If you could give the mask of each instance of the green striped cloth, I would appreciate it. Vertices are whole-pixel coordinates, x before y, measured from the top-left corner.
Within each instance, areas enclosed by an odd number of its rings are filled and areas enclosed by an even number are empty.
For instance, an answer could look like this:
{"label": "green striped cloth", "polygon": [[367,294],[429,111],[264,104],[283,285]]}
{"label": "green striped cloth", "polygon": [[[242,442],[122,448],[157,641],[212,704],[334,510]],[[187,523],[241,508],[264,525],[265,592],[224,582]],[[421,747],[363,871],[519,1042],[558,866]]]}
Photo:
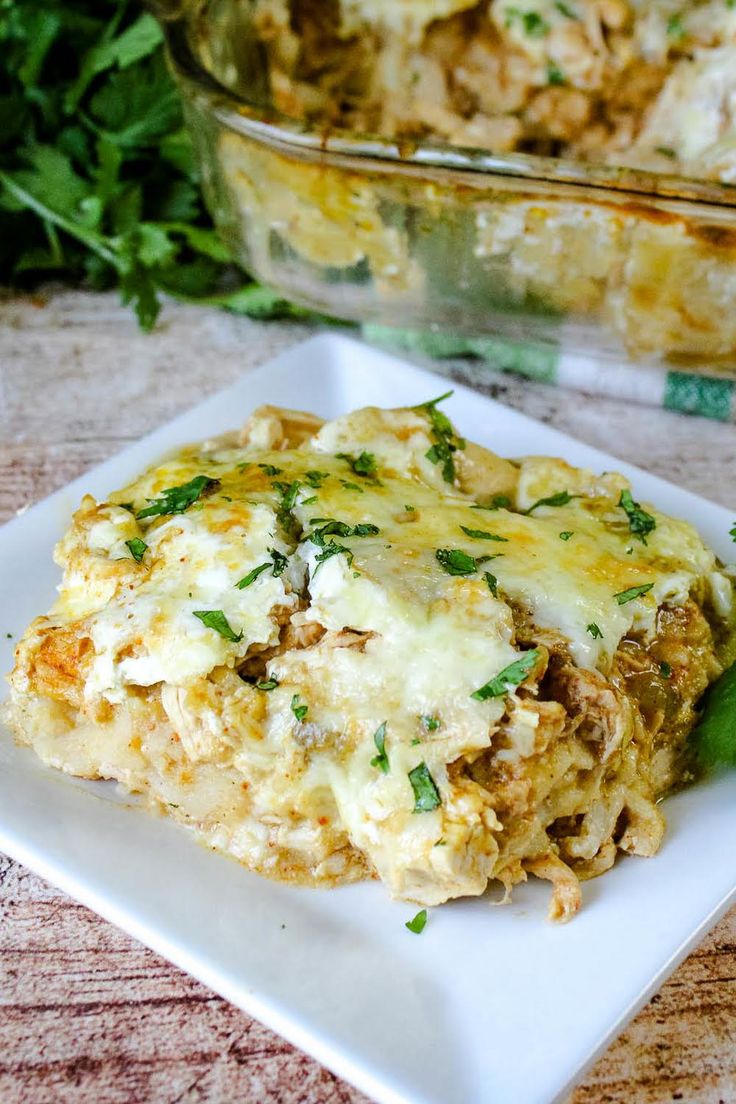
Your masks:
{"label": "green striped cloth", "polygon": [[469,356],[476,358],[484,373],[511,373],[535,380],[609,397],[646,404],[726,422],[736,420],[736,380],[673,370],[653,365],[641,365],[586,355],[568,350],[561,346],[538,346],[496,337],[464,338],[445,332],[402,330],[365,323],[361,331],[367,341],[392,349],[438,358]]}

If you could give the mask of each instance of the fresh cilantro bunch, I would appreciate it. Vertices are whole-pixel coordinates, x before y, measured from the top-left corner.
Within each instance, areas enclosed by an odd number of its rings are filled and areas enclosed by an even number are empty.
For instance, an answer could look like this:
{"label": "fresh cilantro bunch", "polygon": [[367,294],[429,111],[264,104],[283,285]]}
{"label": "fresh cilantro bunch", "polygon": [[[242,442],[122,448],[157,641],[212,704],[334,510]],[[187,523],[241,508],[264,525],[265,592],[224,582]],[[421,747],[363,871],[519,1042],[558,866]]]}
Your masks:
{"label": "fresh cilantro bunch", "polygon": [[258,317],[301,313],[268,290],[245,280],[217,235],[203,206],[191,143],[183,125],[180,102],[163,57],[161,30],[153,17],[132,0],[0,0],[0,285],[30,286],[44,279],[64,279],[98,290],[119,285],[124,301],[132,303],[142,328],[151,329],[160,310],[160,292],[186,300],[222,305]]}

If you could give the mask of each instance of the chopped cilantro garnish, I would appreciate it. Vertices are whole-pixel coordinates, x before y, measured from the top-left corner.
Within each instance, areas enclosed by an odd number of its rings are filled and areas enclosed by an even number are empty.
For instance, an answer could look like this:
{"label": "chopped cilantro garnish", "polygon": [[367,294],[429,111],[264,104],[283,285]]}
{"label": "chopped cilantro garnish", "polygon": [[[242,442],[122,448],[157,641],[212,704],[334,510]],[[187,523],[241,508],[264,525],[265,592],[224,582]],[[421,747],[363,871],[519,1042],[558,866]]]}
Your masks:
{"label": "chopped cilantro garnish", "polygon": [[540,656],[540,649],[533,649],[525,653],[506,667],[497,675],[471,694],[472,699],[481,701],[503,696],[511,689],[522,683],[537,663]]}
{"label": "chopped cilantro garnish", "polygon": [[555,7],[561,14],[570,19],[577,19],[578,17],[576,13],[562,0],[555,0]]}
{"label": "chopped cilantro garnish", "polygon": [[270,679],[258,681],[255,685],[256,689],[265,692],[273,691],[279,684],[275,678],[268,678]]}
{"label": "chopped cilantro garnish", "polygon": [[280,497],[277,512],[277,519],[289,535],[293,534],[296,528],[296,520],[292,513],[301,484],[297,479],[288,484],[276,481],[272,484]]}
{"label": "chopped cilantro garnish", "polygon": [[477,570],[477,563],[474,558],[461,550],[455,549],[437,549],[435,555],[437,560],[448,574],[455,576],[466,576],[474,574]]}
{"label": "chopped cilantro garnish", "polygon": [[736,542],[736,521],[733,528],[729,531],[729,534],[734,542]]}
{"label": "chopped cilantro garnish", "polygon": [[411,742],[410,746],[415,746],[420,744],[421,740],[417,737],[416,737],[411,740]]}
{"label": "chopped cilantro garnish", "polygon": [[310,470],[305,473],[305,479],[308,485],[316,489],[320,488],[323,482],[329,475],[329,473],[316,470]]}
{"label": "chopped cilantro garnish", "polygon": [[282,474],[283,469],[267,463],[259,463],[258,466],[267,476],[272,477]]}
{"label": "chopped cilantro garnish", "polygon": [[252,584],[262,573],[270,568],[274,577],[280,576],[286,568],[288,562],[287,557],[275,549],[268,549],[272,558],[272,562],[266,562],[254,568],[236,584],[237,589],[244,589]]}
{"label": "chopped cilantro garnish", "polygon": [[634,501],[630,491],[626,489],[621,492],[618,506],[625,511],[629,520],[629,530],[646,545],[646,536],[656,528],[656,519],[650,514],[641,508],[638,502]]}
{"label": "chopped cilantro garnish", "polygon": [[466,535],[474,539],[490,540],[500,542],[508,542],[508,538],[483,530],[470,528],[461,525],[460,528]]}
{"label": "chopped cilantro garnish", "polygon": [[371,759],[370,765],[379,769],[384,773],[388,773],[390,768],[389,760],[385,748],[385,739],[387,722],[383,721],[374,734],[373,738],[378,754]]}
{"label": "chopped cilantro garnish", "polygon": [[528,37],[535,38],[545,37],[549,32],[550,26],[537,11],[524,11],[516,7],[508,6],[505,10],[505,26],[510,28],[515,20],[520,22],[524,32]]}
{"label": "chopped cilantro garnish", "polygon": [[345,554],[349,567],[353,565],[354,556],[351,550],[345,546],[338,543],[333,540],[331,540],[320,547],[323,549],[316,556],[317,567],[315,569],[315,575],[323,563],[332,557],[339,554]]}
{"label": "chopped cilantro garnish", "polygon": [[287,557],[282,553],[275,549],[269,549],[273,563],[273,576],[278,577],[282,575],[288,563]]}
{"label": "chopped cilantro garnish", "polygon": [[236,589],[244,589],[251,585],[262,573],[272,567],[272,563],[266,562],[254,568],[243,577],[236,585]]}
{"label": "chopped cilantro garnish", "polygon": [[614,594],[618,604],[623,605],[645,594],[653,588],[654,583],[646,583],[639,585],[633,586],[623,591]]}
{"label": "chopped cilantro garnish", "polygon": [[440,726],[440,722],[438,718],[430,715],[422,715],[421,720],[424,727],[427,731],[436,731]]}
{"label": "chopped cilantro garnish", "polygon": [[595,623],[591,623],[587,625],[586,631],[591,635],[593,639],[603,639],[603,634],[599,626]]}
{"label": "chopped cilantro garnish", "polygon": [[550,59],[547,63],[546,71],[548,84],[552,86],[557,86],[564,85],[566,81],[564,71],[555,62]]}
{"label": "chopped cilantro garnish", "polygon": [[303,703],[300,704],[300,695],[297,693],[292,696],[290,707],[291,710],[298,722],[303,722],[308,712],[308,705]]}
{"label": "chopped cilantro garnish", "polygon": [[559,538],[564,541],[568,541],[574,534],[573,531],[563,531],[559,533]]}
{"label": "chopped cilantro garnish", "polygon": [[413,933],[416,934],[421,934],[426,926],[427,920],[427,909],[422,909],[410,920],[405,923],[405,927]]}
{"label": "chopped cilantro garnish", "polygon": [[438,807],[441,803],[439,791],[425,762],[421,763],[407,774],[412,787],[415,799],[414,813],[430,811]]}
{"label": "chopped cilantro garnish", "polygon": [[723,765],[736,766],[736,741],[734,737],[734,718],[736,714],[736,663],[724,672],[716,682],[710,687],[701,703],[702,713],[699,721],[689,738],[690,745],[695,750],[700,765],[708,770]]}
{"label": "chopped cilantro garnish", "polygon": [[375,456],[370,452],[362,451],[358,457],[351,462],[351,467],[356,474],[369,477],[375,476],[377,468]]}
{"label": "chopped cilantro garnish", "polygon": [[483,576],[492,595],[496,598],[498,598],[498,580],[496,576],[489,571],[485,571]]}
{"label": "chopped cilantro garnish", "polygon": [[667,24],[666,31],[668,36],[676,41],[680,41],[685,37],[686,31],[680,14],[675,14],[670,17]]}
{"label": "chopped cilantro garnish", "polygon": [[135,537],[125,542],[135,562],[140,563],[142,560],[144,554],[148,548],[148,546],[141,538]]}
{"label": "chopped cilantro garnish", "polygon": [[415,511],[415,507],[413,505],[405,504],[403,509],[407,512],[413,512]]}
{"label": "chopped cilantro garnish", "polygon": [[495,494],[492,498],[489,504],[474,504],[470,506],[471,509],[495,511],[501,508],[507,509],[512,506],[511,498],[504,494]]}
{"label": "chopped cilantro garnish", "polygon": [[380,481],[377,476],[377,465],[375,455],[369,452],[363,451],[356,457],[347,453],[337,453],[336,457],[347,462],[354,473],[359,476],[377,485],[380,485]]}
{"label": "chopped cilantro garnish", "polygon": [[441,411],[436,408],[438,404],[452,395],[454,391],[450,390],[437,398],[413,408],[426,414],[430,423],[430,434],[434,443],[426,453],[426,457],[432,464],[442,464],[442,475],[444,480],[449,483],[453,483],[455,478],[455,467],[453,453],[465,449],[465,440],[458,436],[449,418]]}
{"label": "chopped cilantro garnish", "polygon": [[309,524],[319,526],[311,532],[308,539],[319,546],[324,546],[326,535],[336,535],[342,537],[364,537],[377,535],[381,532],[377,526],[371,523],[362,523],[352,526],[331,518],[311,518]]}
{"label": "chopped cilantro garnish", "polygon": [[670,678],[672,674],[672,668],[670,664],[666,661],[662,661],[659,665],[659,670],[662,677],[666,679]]}
{"label": "chopped cilantro garnish", "polygon": [[312,504],[318,501],[318,496],[315,495],[308,498],[302,499],[301,505],[307,505]]}
{"label": "chopped cilantro garnish", "polygon": [[243,632],[236,634],[231,627],[223,611],[221,610],[208,610],[206,611],[193,611],[194,615],[207,627],[215,631],[229,641],[236,643],[243,639]]}
{"label": "chopped cilantro garnish", "polygon": [[183,513],[203,495],[211,493],[216,487],[220,485],[220,481],[203,475],[198,475],[187,483],[169,488],[163,491],[160,497],[150,500],[149,505],[135,515],[139,519],[155,516]]}
{"label": "chopped cilantro garnish", "polygon": [[364,493],[363,489],[359,485],[349,481],[342,479],[340,481],[342,486],[346,489],[352,490],[362,494]]}
{"label": "chopped cilantro garnish", "polygon": [[566,505],[575,498],[582,497],[579,495],[571,495],[568,491],[564,490],[550,496],[544,497],[538,500],[524,512],[529,515],[540,506],[559,507]]}

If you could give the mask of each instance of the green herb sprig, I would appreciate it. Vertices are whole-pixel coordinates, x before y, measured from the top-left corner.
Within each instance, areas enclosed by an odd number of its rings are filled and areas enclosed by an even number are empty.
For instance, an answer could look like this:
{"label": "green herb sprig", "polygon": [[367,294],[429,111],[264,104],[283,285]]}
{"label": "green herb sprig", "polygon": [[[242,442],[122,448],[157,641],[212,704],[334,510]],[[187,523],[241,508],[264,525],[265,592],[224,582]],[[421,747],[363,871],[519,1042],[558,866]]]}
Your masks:
{"label": "green herb sprig", "polygon": [[422,909],[410,920],[405,922],[405,927],[414,934],[421,934],[426,926],[427,920],[427,909]]}
{"label": "green herb sprig", "polygon": [[136,563],[141,563],[144,555],[149,546],[141,538],[135,537],[125,542],[125,543],[130,552],[132,557]]}
{"label": "green herb sprig", "polygon": [[426,457],[432,464],[442,464],[442,475],[444,480],[449,483],[453,483],[456,475],[454,458],[453,454],[459,450],[464,450],[466,446],[465,440],[457,435],[451,422],[445,414],[437,408],[438,404],[451,396],[454,392],[450,390],[437,398],[414,408],[415,410],[426,414],[430,424],[430,435],[434,443],[426,453]]}
{"label": "green herb sprig", "polygon": [[523,682],[536,665],[540,657],[540,649],[534,649],[524,653],[521,657],[510,664],[485,684],[471,694],[472,698],[479,701],[484,701],[492,698],[505,696],[512,689]]}
{"label": "green herb sprig", "polygon": [[193,611],[195,616],[207,627],[215,631],[224,638],[230,642],[237,643],[243,639],[243,632],[236,634],[230,625],[227,618],[222,610],[209,610],[205,611]]}
{"label": "green herb sprig", "polygon": [[164,60],[162,31],[153,16],[126,0],[0,0],[0,285],[29,288],[44,280],[58,279],[98,290],[117,285],[123,301],[132,305],[143,329],[154,326],[164,293],[182,300],[221,306],[256,317],[301,316],[308,314],[245,277],[232,265],[230,253],[215,232],[202,202],[192,144],[184,127],[179,97]]}
{"label": "green herb sprig", "polygon": [[407,774],[415,797],[414,814],[433,810],[441,805],[441,799],[439,791],[426,763],[422,762]]}
{"label": "green herb sprig", "polygon": [[201,497],[211,493],[220,485],[219,480],[202,475],[198,475],[185,484],[174,486],[164,490],[160,496],[149,501],[149,505],[136,514],[137,519],[144,519],[148,517],[170,515],[183,513]]}
{"label": "green herb sprig", "polygon": [[653,515],[642,509],[639,503],[634,500],[629,489],[624,489],[621,493],[618,505],[627,514],[630,532],[640,540],[643,544],[647,543],[646,538],[656,527],[656,520]]}
{"label": "green herb sprig", "polygon": [[649,592],[655,584],[651,582],[633,586],[615,594],[614,597],[619,605],[623,605]]}
{"label": "green herb sprig", "polygon": [[387,726],[387,722],[383,721],[374,734],[373,738],[378,754],[372,758],[370,762],[371,766],[378,768],[384,773],[388,773],[390,769],[390,765],[387,753],[385,747],[385,739]]}

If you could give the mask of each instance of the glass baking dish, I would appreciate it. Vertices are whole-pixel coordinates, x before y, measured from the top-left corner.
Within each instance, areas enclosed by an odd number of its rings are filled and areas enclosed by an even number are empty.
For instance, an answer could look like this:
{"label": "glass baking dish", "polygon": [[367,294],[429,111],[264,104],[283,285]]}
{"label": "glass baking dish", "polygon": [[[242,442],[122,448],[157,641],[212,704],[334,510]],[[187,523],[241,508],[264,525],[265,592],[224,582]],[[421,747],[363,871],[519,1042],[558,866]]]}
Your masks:
{"label": "glass baking dish", "polygon": [[345,319],[416,329],[439,329],[470,337],[490,336],[647,363],[665,363],[709,374],[736,375],[736,188],[723,184],[517,153],[499,155],[430,141],[408,144],[336,129],[323,134],[279,113],[270,102],[266,64],[253,29],[249,0],[174,0],[155,5],[166,29],[168,51],[201,167],[206,202],[223,237],[245,269],[296,303]]}

